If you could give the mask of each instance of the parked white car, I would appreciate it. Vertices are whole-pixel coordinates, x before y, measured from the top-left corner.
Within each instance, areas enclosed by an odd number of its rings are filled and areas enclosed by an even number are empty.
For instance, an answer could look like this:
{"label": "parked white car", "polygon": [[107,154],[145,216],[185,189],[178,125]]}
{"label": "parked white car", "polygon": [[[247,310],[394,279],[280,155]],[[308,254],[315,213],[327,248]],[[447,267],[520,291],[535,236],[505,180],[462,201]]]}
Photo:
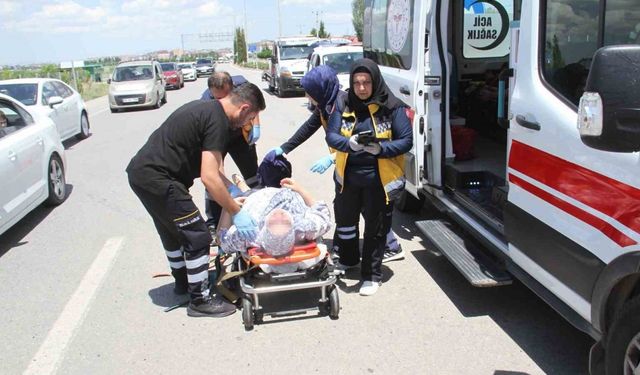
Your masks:
{"label": "parked white car", "polygon": [[161,65],[156,61],[131,61],[118,64],[109,80],[109,91],[108,96],[110,109],[112,113],[125,109],[147,107],[158,108],[167,102],[166,88],[166,80]]}
{"label": "parked white car", "polygon": [[178,63],[178,67],[182,70],[184,81],[193,81],[197,80],[197,74],[196,70],[195,63]]}
{"label": "parked white car", "polygon": [[45,78],[29,78],[27,79],[16,79],[0,81],[0,94],[8,95],[16,99],[29,108],[30,112],[36,112],[44,115],[52,119],[63,142],[75,135],[78,139],[86,139],[90,134],[90,126],[87,111],[83,100],[79,93],[60,80]]}
{"label": "parked white car", "polygon": [[[9,96],[0,94],[0,111],[5,116],[0,115],[0,175],[0,235],[35,208],[44,202],[49,205],[60,205],[66,198],[65,163],[64,149],[59,135],[51,118],[37,111],[30,111],[31,106],[26,106]],[[4,117],[6,117],[6,128],[4,124]]]}
{"label": "parked white car", "polygon": [[336,71],[340,84],[340,88],[344,90],[348,89],[350,85],[349,80],[349,74],[352,63],[357,60],[363,57],[363,50],[362,46],[352,46],[322,47],[322,46],[314,49],[314,50],[309,60],[309,70],[320,65],[329,65]]}

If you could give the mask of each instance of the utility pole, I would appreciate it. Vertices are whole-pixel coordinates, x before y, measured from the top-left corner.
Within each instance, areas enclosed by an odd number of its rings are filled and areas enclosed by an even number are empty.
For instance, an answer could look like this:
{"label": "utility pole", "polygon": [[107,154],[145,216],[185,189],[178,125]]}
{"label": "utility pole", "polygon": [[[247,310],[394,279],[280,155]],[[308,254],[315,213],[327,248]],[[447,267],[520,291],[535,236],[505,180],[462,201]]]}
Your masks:
{"label": "utility pole", "polygon": [[247,25],[246,6],[246,0],[243,0],[244,8],[244,29],[245,49],[245,59],[248,64],[248,56],[249,58],[248,51],[249,47],[248,36]]}
{"label": "utility pole", "polygon": [[282,26],[281,19],[280,4],[280,0],[277,0],[278,18],[278,24],[279,30],[278,37],[281,38],[282,36]]}
{"label": "utility pole", "polygon": [[312,13],[316,15],[316,28],[315,26],[316,32],[316,37],[319,38],[319,16],[321,16],[323,12],[321,11],[312,11]]}

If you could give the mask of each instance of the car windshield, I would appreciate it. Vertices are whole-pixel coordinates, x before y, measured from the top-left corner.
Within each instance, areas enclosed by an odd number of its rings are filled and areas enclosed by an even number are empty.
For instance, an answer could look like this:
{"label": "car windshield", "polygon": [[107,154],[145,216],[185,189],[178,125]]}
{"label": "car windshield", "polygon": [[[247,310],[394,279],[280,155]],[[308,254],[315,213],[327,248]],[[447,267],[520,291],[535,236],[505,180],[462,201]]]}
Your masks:
{"label": "car windshield", "polygon": [[280,59],[282,60],[305,59],[307,59],[311,52],[313,48],[311,46],[303,45],[297,46],[284,46],[280,47]]}
{"label": "car windshield", "polygon": [[196,64],[199,65],[210,65],[212,64],[212,60],[210,59],[199,59]]}
{"label": "car windshield", "polygon": [[193,65],[191,64],[180,64],[178,65],[180,69],[192,69],[193,67]]}
{"label": "car windshield", "polygon": [[162,63],[161,66],[163,71],[166,72],[171,71],[175,71],[176,69],[176,65],[173,63]]}
{"label": "car windshield", "polygon": [[113,81],[116,82],[132,81],[153,79],[153,69],[151,65],[141,65],[139,66],[130,66],[118,67],[114,70],[113,77]]}
{"label": "car windshield", "polygon": [[0,93],[10,96],[24,104],[29,106],[37,104],[37,99],[38,85],[34,83],[35,84],[29,84],[23,83],[19,84],[0,84]]}
{"label": "car windshield", "polygon": [[363,52],[344,52],[340,53],[336,53],[323,56],[323,64],[328,65],[332,68],[339,74],[345,73],[349,73],[353,62],[359,59],[363,58]]}

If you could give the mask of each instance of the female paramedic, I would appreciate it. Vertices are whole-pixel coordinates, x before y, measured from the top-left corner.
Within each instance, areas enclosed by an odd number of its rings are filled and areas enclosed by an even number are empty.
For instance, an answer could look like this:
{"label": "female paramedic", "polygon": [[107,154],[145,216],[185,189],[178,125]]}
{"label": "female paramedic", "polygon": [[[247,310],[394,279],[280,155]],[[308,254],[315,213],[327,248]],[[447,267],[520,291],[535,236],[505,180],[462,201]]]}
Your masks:
{"label": "female paramedic", "polygon": [[[321,65],[312,69],[302,78],[301,83],[312,105],[312,115],[299,128],[289,140],[273,150],[279,155],[289,153],[309,139],[319,128],[323,127],[326,133],[328,119],[335,106],[343,107],[347,100],[347,93],[338,89],[340,85],[335,71],[329,65]],[[390,225],[382,261],[400,260],[404,258],[404,254],[394,234]],[[312,165],[311,171],[318,173],[323,173],[335,163],[335,150],[328,148],[329,153],[321,158]]]}
{"label": "female paramedic", "polygon": [[336,110],[330,116],[326,139],[328,145],[337,151],[335,161],[336,197],[334,203],[336,230],[334,245],[339,250],[339,262],[335,267],[341,271],[357,266],[360,258],[358,226],[361,211],[365,221],[365,227],[362,254],[360,295],[368,296],[376,293],[382,280],[381,267],[385,245],[385,239],[390,227],[394,199],[404,188],[404,154],[412,148],[412,131],[405,105],[391,93],[384,80],[376,63],[369,59],[361,59],[353,63],[350,74],[350,87],[347,105],[342,112]]}

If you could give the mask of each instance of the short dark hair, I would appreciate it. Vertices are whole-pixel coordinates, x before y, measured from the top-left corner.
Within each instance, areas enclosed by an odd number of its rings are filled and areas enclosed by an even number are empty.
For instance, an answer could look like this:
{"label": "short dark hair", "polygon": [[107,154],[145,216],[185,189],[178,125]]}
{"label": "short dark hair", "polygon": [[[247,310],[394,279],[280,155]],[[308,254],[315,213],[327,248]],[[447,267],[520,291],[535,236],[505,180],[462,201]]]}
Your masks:
{"label": "short dark hair", "polygon": [[233,82],[231,77],[229,73],[225,71],[221,71],[219,72],[215,72],[207,79],[207,84],[210,89],[215,89],[220,90],[224,89],[228,87],[231,88],[233,87]]}
{"label": "short dark hair", "polygon": [[265,100],[261,90],[255,84],[247,82],[240,85],[234,88],[231,93],[231,99],[232,103],[236,105],[240,104],[245,103],[249,104],[253,110],[261,111],[266,108]]}

